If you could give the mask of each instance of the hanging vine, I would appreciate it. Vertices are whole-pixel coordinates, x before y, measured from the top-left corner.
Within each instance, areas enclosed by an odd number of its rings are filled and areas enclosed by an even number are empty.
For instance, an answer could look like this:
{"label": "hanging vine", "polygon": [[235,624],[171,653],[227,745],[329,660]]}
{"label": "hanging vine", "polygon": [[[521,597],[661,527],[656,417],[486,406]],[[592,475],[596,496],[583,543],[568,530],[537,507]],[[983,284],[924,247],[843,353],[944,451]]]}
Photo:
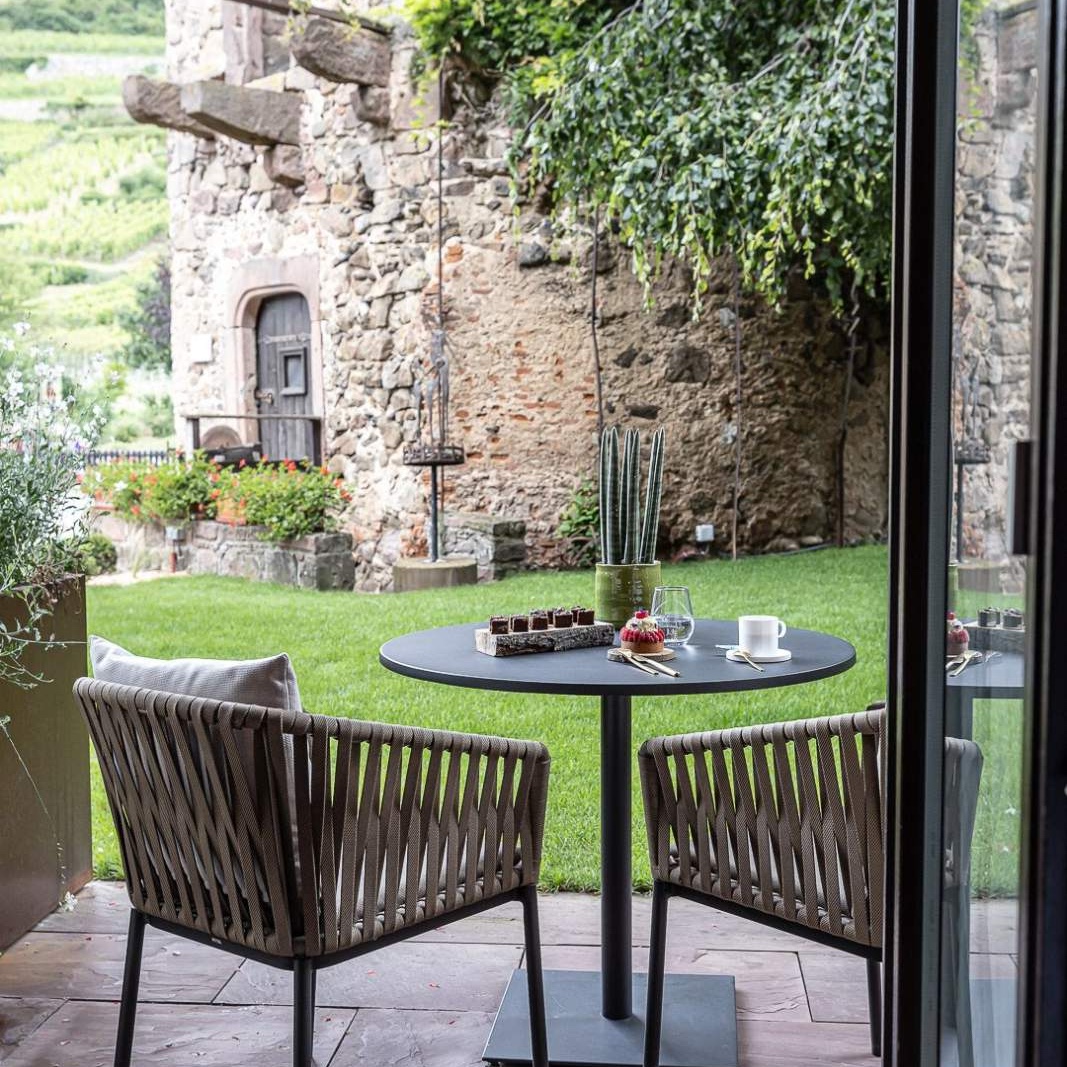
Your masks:
{"label": "hanging vine", "polygon": [[551,0],[534,8],[504,0],[409,0],[409,15],[430,55],[450,55],[505,79],[519,135],[515,143],[516,174],[531,187],[549,183],[562,214],[601,207],[631,251],[637,274],[649,284],[668,257],[685,262],[693,271],[695,299],[705,290],[714,259],[730,248],[739,259],[743,288],[780,301],[788,275],[797,268],[823,285],[841,315],[853,280],[868,298],[884,302],[888,289],[891,233],[894,17],[893,0],[727,0],[698,4],[673,0],[645,0],[630,6],[605,0]]}

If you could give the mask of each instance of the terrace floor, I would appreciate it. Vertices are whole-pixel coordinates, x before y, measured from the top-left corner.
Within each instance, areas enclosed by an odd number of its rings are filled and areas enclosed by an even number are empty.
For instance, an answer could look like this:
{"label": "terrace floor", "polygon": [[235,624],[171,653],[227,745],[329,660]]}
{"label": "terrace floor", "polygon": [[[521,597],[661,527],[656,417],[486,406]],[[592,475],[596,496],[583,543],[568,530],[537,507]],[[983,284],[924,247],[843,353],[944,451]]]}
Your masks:
{"label": "terrace floor", "polygon": [[[522,961],[522,921],[518,905],[509,905],[323,972],[318,982],[315,1052],[318,1067],[412,1065],[416,1067],[476,1067],[496,1009],[512,969]],[[736,979],[741,1061],[744,1067],[875,1067],[870,1054],[863,961],[681,900],[672,903],[667,971],[732,974]],[[6,1067],[111,1067],[129,909],[120,883],[94,882],[80,894],[77,909],[53,914],[0,958],[0,1059]],[[280,1067],[289,1062],[291,1016],[289,974],[149,929],[146,936],[134,1056],[137,1067]],[[596,967],[599,899],[576,893],[543,896],[541,918],[545,966],[559,969]],[[1014,971],[1014,902],[977,902],[972,913],[972,946],[980,945],[988,972],[1007,976]],[[634,897],[635,968],[646,968],[650,899]]]}

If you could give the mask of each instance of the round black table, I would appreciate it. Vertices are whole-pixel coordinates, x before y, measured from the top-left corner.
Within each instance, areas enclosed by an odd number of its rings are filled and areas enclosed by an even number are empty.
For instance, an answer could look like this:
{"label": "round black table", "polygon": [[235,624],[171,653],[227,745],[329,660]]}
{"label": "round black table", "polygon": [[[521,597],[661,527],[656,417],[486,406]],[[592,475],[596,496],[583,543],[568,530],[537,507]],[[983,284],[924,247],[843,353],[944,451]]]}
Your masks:
{"label": "round black table", "polygon": [[[642,1028],[633,1013],[634,979],[632,971],[631,698],[759,690],[815,681],[847,671],[855,662],[854,646],[839,638],[809,630],[789,630],[781,644],[794,654],[788,662],[763,665],[763,672],[728,660],[716,645],[737,642],[737,622],[700,619],[692,639],[671,664],[682,676],[648,675],[627,665],[608,661],[604,647],[496,658],[475,651],[474,631],[485,623],[458,625],[411,633],[386,642],[380,649],[380,662],[389,669],[412,678],[467,688],[599,697],[601,714],[601,974],[582,976],[585,983],[576,989],[574,973],[556,972],[568,988],[552,998],[553,971],[544,974],[549,997],[549,1041],[552,1061],[569,1064],[641,1064]],[[701,975],[692,986],[699,1009],[688,1012],[682,985],[673,999],[679,1012],[687,1010],[693,1040],[675,1044],[675,1057],[668,1055],[671,1014],[664,1017],[664,1067],[729,1067],[737,1061],[732,994],[728,1016],[712,1011],[699,995],[699,984],[713,980]],[[525,1017],[525,995],[512,980],[484,1055],[488,1061],[529,1062],[528,1027],[516,1024]],[[723,1050],[724,1026],[733,1034],[733,1058]],[[715,1033],[699,1032],[701,1019],[720,1028]]]}
{"label": "round black table", "polygon": [[947,736],[973,739],[973,704],[976,699],[1023,699],[1025,692],[1025,657],[1020,653],[1000,653],[989,661],[970,666],[957,675],[949,674],[946,679],[946,722],[945,731]]}

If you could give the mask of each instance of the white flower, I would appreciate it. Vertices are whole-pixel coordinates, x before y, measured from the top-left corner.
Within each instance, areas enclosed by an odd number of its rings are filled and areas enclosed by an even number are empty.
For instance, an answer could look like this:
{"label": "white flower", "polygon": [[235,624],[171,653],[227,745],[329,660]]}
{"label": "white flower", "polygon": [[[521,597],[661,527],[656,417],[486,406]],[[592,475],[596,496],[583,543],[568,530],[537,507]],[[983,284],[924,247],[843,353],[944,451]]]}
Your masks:
{"label": "white flower", "polygon": [[20,321],[13,324],[13,330],[17,336],[22,337],[26,335],[30,330],[30,324],[25,321]]}
{"label": "white flower", "polygon": [[124,481],[120,481],[115,484],[114,489],[115,493],[120,493],[127,488],[127,483]]}

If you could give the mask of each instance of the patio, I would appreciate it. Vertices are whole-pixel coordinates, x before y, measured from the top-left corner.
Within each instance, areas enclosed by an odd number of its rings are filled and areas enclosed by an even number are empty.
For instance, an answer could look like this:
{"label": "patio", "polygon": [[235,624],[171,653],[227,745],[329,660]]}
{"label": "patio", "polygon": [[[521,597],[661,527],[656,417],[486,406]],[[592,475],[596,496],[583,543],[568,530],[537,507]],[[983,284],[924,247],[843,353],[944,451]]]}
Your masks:
{"label": "patio", "polygon": [[[467,920],[322,974],[316,1018],[315,1056],[318,1067],[407,1064],[423,1067],[476,1066],[511,969],[521,962],[522,926],[519,907],[509,908]],[[681,900],[673,903],[667,971],[735,975],[742,1067],[871,1067],[863,961]],[[71,912],[55,912],[0,959],[0,1060],[8,1067],[97,1067],[112,1062],[128,910],[124,887],[117,882],[91,882]],[[191,1063],[229,1067],[265,1067],[285,1061],[291,1038],[289,976],[228,954],[148,930],[134,1055],[138,1064],[184,1067]],[[542,897],[542,936],[547,968],[594,967],[597,959],[600,902],[592,895],[556,894]],[[1014,901],[976,901],[972,911],[972,947],[981,946],[986,958],[974,961],[976,973],[1007,975],[1014,972]],[[645,968],[649,922],[649,897],[634,897],[634,967]]]}

